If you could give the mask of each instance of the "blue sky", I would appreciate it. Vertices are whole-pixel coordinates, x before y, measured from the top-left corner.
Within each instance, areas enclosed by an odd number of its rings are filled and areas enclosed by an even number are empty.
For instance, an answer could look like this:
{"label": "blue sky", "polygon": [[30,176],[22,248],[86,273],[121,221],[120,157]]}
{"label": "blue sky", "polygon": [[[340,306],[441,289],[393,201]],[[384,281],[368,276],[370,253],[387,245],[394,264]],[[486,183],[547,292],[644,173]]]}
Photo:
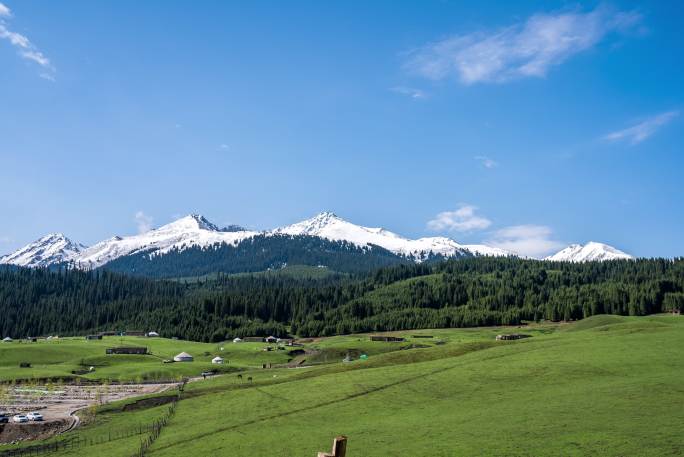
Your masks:
{"label": "blue sky", "polygon": [[137,233],[140,227],[161,225],[180,215],[198,211],[218,224],[236,223],[260,230],[291,223],[328,209],[360,225],[384,227],[409,237],[447,235],[461,242],[485,242],[539,256],[573,242],[602,241],[638,256],[684,256],[683,126],[684,14],[678,2],[427,2],[205,2],[119,1],[115,2],[0,0],[0,253],[8,252],[48,232],[59,231],[86,245],[111,236]]}

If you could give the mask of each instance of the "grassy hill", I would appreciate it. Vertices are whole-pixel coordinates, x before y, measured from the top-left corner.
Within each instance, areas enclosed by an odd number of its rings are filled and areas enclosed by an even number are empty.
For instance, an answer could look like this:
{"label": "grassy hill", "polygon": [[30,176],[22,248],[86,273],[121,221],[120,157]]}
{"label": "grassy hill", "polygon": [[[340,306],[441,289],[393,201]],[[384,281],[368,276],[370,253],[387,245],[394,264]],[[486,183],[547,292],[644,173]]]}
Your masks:
{"label": "grassy hill", "polygon": [[[254,383],[242,382],[231,374],[188,385],[175,413],[147,455],[178,456],[197,454],[243,456],[307,456],[329,448],[332,437],[340,433],[349,436],[348,456],[455,456],[459,455],[572,456],[674,456],[683,453],[684,410],[681,406],[684,390],[681,380],[684,373],[684,319],[670,316],[635,317],[597,316],[576,323],[537,325],[520,329],[489,328],[395,332],[407,338],[404,343],[375,343],[358,334],[310,341],[307,345],[335,362],[302,369],[249,369],[243,373],[254,378]],[[144,422],[163,412],[163,406],[124,412],[121,404],[104,407],[95,421],[73,433],[87,438],[104,434],[108,428]],[[54,455],[131,455],[138,448],[139,436],[58,453]],[[335,356],[354,350],[368,353],[370,358],[342,364]],[[493,340],[497,333],[518,331],[533,337],[509,342]],[[414,338],[430,334],[433,338]]]}
{"label": "grassy hill", "polygon": [[[17,341],[9,343],[0,343],[0,381],[38,380],[44,378],[80,378],[84,381],[176,380],[180,376],[197,376],[204,370],[218,367],[211,364],[211,359],[219,354],[230,363],[219,368],[226,371],[233,368],[243,369],[258,366],[264,363],[286,363],[288,356],[282,351],[263,352],[263,344],[253,343],[234,344],[230,343],[213,344],[162,338],[124,337],[105,337],[101,340],[89,340],[79,337],[48,340],[41,339],[37,342]],[[150,355],[105,355],[106,347],[147,347]],[[194,356],[194,362],[164,364],[163,360],[171,359],[180,352],[187,352]],[[76,376],[72,375],[72,371],[87,369],[94,367],[94,372]],[[31,364],[31,368],[19,368],[23,361]]]}

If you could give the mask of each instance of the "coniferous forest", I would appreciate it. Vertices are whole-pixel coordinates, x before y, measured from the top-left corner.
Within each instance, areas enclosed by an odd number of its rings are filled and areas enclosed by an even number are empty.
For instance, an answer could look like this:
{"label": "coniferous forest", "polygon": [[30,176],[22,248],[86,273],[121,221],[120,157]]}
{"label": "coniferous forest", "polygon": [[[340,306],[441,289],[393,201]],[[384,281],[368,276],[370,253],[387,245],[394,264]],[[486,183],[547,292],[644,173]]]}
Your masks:
{"label": "coniferous forest", "polygon": [[134,277],[106,270],[91,271],[4,268],[0,272],[0,335],[15,337],[82,334],[107,330],[156,330],[163,336],[205,341],[219,341],[237,336],[260,335],[288,335],[313,336],[419,328],[462,327],[517,324],[535,320],[574,320],[598,314],[642,315],[684,309],[684,259],[624,260],[580,263],[552,262],[506,258],[468,258],[424,264],[403,264],[378,269],[370,273],[344,274],[334,273],[319,277],[295,277],[283,275],[220,275],[190,282]]}
{"label": "coniferous forest", "polygon": [[413,263],[413,259],[400,256],[378,246],[362,247],[343,241],[333,241],[314,236],[266,235],[258,235],[236,245],[221,243],[206,247],[191,246],[172,250],[162,256],[142,252],[118,258],[106,264],[104,269],[139,276],[162,278],[169,278],[206,275],[218,272],[226,273],[257,272],[289,264],[314,265],[324,265],[335,271],[351,273],[361,273],[392,265]]}

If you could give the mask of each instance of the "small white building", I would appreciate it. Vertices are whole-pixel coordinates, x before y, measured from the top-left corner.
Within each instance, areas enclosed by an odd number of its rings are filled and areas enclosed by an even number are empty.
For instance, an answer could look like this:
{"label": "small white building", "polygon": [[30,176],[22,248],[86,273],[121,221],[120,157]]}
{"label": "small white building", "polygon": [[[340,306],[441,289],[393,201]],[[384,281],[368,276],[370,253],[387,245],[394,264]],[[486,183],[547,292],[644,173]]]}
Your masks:
{"label": "small white building", "polygon": [[185,352],[181,352],[174,357],[174,361],[177,362],[191,362],[195,359],[189,354]]}
{"label": "small white building", "polygon": [[159,334],[157,332],[153,331],[146,333],[147,338],[148,337],[159,337]]}
{"label": "small white building", "polygon": [[8,337],[6,337],[1,341],[6,342],[11,342],[13,341],[11,337],[10,339],[9,335]]}
{"label": "small white building", "polygon": [[243,341],[241,338],[237,337],[233,339],[233,343],[239,343]]}
{"label": "small white building", "polygon": [[218,357],[213,358],[211,362],[213,364],[222,364],[224,363],[224,359],[222,357],[216,356]]}

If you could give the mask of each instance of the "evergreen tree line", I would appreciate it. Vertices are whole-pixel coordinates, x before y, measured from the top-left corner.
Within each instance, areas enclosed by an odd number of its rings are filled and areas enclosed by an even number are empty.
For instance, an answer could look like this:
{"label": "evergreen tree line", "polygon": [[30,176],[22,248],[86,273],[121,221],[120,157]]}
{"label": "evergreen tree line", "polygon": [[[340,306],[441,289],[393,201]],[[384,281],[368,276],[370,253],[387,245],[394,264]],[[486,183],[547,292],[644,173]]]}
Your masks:
{"label": "evergreen tree line", "polygon": [[275,275],[220,275],[190,283],[128,276],[105,270],[86,272],[68,269],[53,271],[42,269],[0,269],[0,335],[13,337],[82,334],[108,330],[154,330],[164,335],[203,341],[218,341],[239,336],[287,335],[314,336],[403,329],[518,324],[525,320],[572,320],[599,314],[642,315],[684,308],[684,259],[668,260],[664,259],[575,263],[537,261],[512,258],[467,258],[418,264],[401,264],[376,270],[370,273],[336,274],[314,278],[297,278]]}
{"label": "evergreen tree line", "polygon": [[207,247],[194,246],[176,248],[162,256],[149,252],[142,252],[118,258],[105,265],[103,269],[133,275],[160,278],[173,278],[193,276],[201,276],[217,272],[228,273],[257,272],[289,264],[319,266],[323,265],[334,271],[354,273],[367,272],[386,266],[411,263],[413,259],[400,256],[378,246],[362,247],[343,241],[333,241],[313,236],[267,235],[254,236],[237,244],[218,243]]}

